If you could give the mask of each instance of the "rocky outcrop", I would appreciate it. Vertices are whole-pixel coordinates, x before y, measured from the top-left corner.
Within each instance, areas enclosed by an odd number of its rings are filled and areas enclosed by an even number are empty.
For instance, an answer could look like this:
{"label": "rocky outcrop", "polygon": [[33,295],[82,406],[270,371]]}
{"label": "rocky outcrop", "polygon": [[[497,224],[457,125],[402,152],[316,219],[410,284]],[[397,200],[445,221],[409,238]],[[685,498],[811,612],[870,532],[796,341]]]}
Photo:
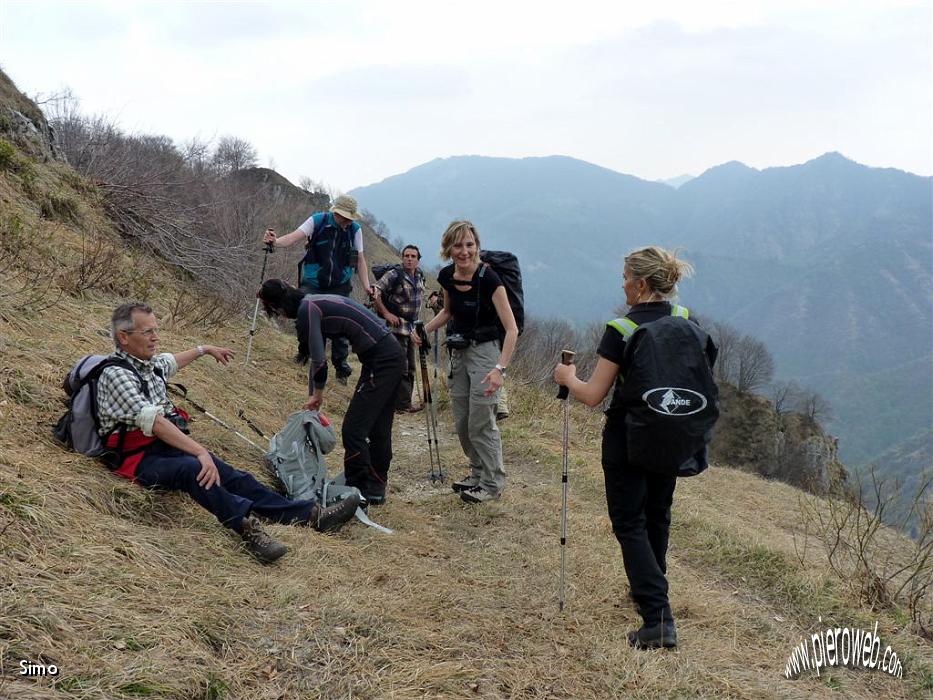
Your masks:
{"label": "rocky outcrop", "polygon": [[63,160],[63,156],[56,144],[53,130],[37,105],[20,92],[6,74],[0,71],[0,137],[11,142],[26,154],[40,161]]}
{"label": "rocky outcrop", "polygon": [[741,394],[730,385],[722,384],[720,388],[721,414],[711,447],[713,461],[756,473],[767,478],[785,482],[816,494],[843,493],[847,485],[845,468],[838,460],[838,440],[824,433],[818,424],[799,414],[791,413],[778,414],[767,400],[760,396]]}

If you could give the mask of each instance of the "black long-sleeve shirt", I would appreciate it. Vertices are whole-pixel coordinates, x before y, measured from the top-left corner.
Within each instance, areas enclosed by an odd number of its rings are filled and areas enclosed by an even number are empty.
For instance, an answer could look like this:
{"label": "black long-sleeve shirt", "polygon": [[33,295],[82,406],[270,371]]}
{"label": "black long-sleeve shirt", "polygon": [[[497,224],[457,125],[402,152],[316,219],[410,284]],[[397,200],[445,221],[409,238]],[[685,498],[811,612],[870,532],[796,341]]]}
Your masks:
{"label": "black long-sleeve shirt", "polygon": [[325,352],[325,338],[347,337],[353,350],[358,356],[366,352],[390,332],[382,319],[351,298],[335,295],[325,294],[321,295],[307,295],[300,304],[296,319],[296,329],[299,339],[306,341],[310,357],[309,380],[309,394],[313,393],[315,387],[323,388],[327,379],[327,364]]}

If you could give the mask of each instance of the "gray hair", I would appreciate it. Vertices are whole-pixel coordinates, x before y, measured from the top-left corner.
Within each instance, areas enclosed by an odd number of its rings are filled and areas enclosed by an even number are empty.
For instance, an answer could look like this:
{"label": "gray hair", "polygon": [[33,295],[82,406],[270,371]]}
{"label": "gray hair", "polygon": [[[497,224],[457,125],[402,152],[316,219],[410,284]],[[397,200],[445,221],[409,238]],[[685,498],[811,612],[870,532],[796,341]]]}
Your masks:
{"label": "gray hair", "polygon": [[111,323],[111,336],[117,350],[121,349],[117,336],[118,331],[128,331],[133,329],[135,324],[132,317],[134,312],[139,312],[145,314],[149,314],[153,312],[152,308],[148,304],[140,302],[128,302],[117,307],[112,314]]}
{"label": "gray hair", "polygon": [[682,279],[693,274],[693,267],[687,262],[676,257],[680,250],[669,251],[657,246],[649,246],[630,252],[625,258],[625,264],[629,267],[632,277],[644,279],[651,291],[659,294],[666,299],[676,296],[676,285]]}

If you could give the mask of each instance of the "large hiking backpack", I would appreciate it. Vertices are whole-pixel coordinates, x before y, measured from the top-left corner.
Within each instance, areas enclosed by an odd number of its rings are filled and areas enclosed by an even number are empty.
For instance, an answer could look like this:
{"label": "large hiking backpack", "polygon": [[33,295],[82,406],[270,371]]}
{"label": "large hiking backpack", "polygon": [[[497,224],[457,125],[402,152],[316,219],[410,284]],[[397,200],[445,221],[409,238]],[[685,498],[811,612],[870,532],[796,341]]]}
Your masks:
{"label": "large hiking backpack", "polygon": [[711,337],[696,324],[687,320],[688,310],[674,304],[671,315],[639,326],[626,317],[609,323],[626,337],[625,356],[626,370],[619,397],[625,409],[627,452],[629,463],[637,467],[671,476],[691,476],[706,470],[705,448],[711,440],[713,427],[719,416],[718,391],[712,372],[717,350]]}
{"label": "large hiking backpack", "polygon": [[[391,297],[396,293],[402,283],[404,271],[403,266],[398,263],[374,264],[371,269],[374,280],[379,280],[392,270],[398,270],[394,283],[381,297],[383,305],[392,313],[401,317],[401,309],[393,302]],[[424,280],[424,275],[420,268],[417,267],[415,276],[416,282]]]}
{"label": "large hiking backpack", "polygon": [[62,444],[86,456],[107,458],[112,451],[107,448],[99,433],[99,419],[97,405],[97,384],[103,370],[112,366],[119,366],[129,370],[139,379],[142,392],[148,398],[148,388],[135,368],[124,359],[103,355],[86,355],[76,363],[65,378],[64,386],[69,396],[68,409],[60,418],[53,429],[53,436]]}
{"label": "large hiking backpack", "polygon": [[[337,441],[334,429],[328,418],[317,411],[302,410],[291,414],[282,429],[271,438],[268,451],[265,455],[265,463],[278,479],[287,497],[296,500],[313,499],[327,508],[359,490],[346,484],[343,473],[333,479],[329,478],[324,456],[333,450]],[[385,532],[392,532],[372,522],[362,511],[357,511],[357,518],[368,525]]]}
{"label": "large hiking backpack", "polygon": [[[519,336],[523,332],[525,319],[524,308],[522,278],[518,258],[512,252],[482,250],[480,254],[481,261],[487,264],[497,273],[506,289],[507,297],[517,325]],[[501,334],[499,335],[504,336],[504,329],[499,322]]]}

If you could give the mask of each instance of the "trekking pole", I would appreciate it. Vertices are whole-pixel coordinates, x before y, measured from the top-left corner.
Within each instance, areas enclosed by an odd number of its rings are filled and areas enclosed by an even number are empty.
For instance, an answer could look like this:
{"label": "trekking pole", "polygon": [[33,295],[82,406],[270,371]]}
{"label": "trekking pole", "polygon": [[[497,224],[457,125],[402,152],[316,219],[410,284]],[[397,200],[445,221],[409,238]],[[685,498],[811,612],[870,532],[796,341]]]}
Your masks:
{"label": "trekking pole", "polygon": [[167,385],[168,390],[186,400],[192,407],[212,420],[216,423],[234,434],[253,447],[265,454],[267,450],[261,447],[219,418],[208,411],[202,406],[187,395],[187,389],[184,385],[172,383]]}
{"label": "trekking pole", "polygon": [[434,345],[433,349],[434,371],[434,379],[436,384],[438,376],[439,356],[438,329],[434,329],[433,336]]}
{"label": "trekking pole", "polygon": [[[424,413],[429,414],[426,418],[426,425],[428,429],[428,446],[431,459],[431,469],[430,478],[432,482],[444,482],[445,476],[442,469],[439,451],[436,405],[433,400],[430,384],[427,363],[428,338],[422,321],[416,321],[415,330],[421,340],[421,344],[419,348],[419,355],[422,378],[422,387],[424,402],[428,405]],[[437,467],[435,472],[434,459],[436,458]],[[433,436],[433,453],[431,452],[432,446],[432,434]]]}
{"label": "trekking pole", "polygon": [[436,478],[435,474],[434,453],[432,449],[431,421],[427,404],[426,393],[423,386],[423,381],[416,371],[414,377],[420,398],[425,421],[425,426],[431,469],[429,477],[433,483]]}
{"label": "trekking pole", "polygon": [[[568,485],[569,463],[569,387],[561,386],[558,393],[557,398],[563,401],[563,427],[562,450],[562,503],[561,516],[560,559],[559,610],[563,612],[565,601],[566,542],[567,537]],[[561,363],[567,365],[573,364],[575,352],[564,349],[561,353]]]}
{"label": "trekking pole", "polygon": [[237,416],[246,422],[249,427],[256,433],[261,437],[266,438],[266,436],[262,430],[251,420],[247,417],[242,409],[237,410]]}
{"label": "trekking pole", "polygon": [[[245,364],[249,364],[253,340],[256,330],[258,313],[260,300],[257,294],[251,326],[249,333],[248,347],[245,360]],[[265,272],[269,254],[274,251],[274,243],[266,243],[260,279],[260,288],[264,281]],[[267,231],[274,231],[274,229],[268,228]]]}

